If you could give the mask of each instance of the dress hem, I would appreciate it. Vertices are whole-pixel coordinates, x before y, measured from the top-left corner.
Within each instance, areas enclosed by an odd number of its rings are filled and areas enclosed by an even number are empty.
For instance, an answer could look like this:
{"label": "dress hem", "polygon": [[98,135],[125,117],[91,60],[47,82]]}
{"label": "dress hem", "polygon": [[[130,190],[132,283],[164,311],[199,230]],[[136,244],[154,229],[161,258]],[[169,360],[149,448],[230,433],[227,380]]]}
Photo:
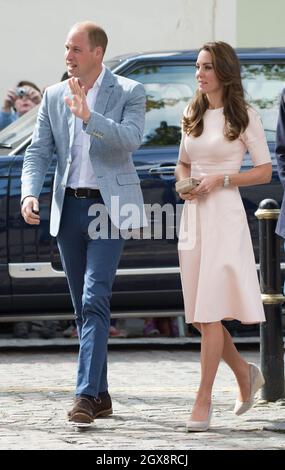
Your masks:
{"label": "dress hem", "polygon": [[185,324],[204,323],[213,323],[223,321],[238,321],[242,324],[247,325],[251,325],[258,324],[266,322],[266,319],[253,321],[249,322],[242,321],[238,318],[220,318],[222,319],[218,319],[212,320],[212,319],[207,321],[203,320],[204,321],[199,320],[189,321],[185,320]]}

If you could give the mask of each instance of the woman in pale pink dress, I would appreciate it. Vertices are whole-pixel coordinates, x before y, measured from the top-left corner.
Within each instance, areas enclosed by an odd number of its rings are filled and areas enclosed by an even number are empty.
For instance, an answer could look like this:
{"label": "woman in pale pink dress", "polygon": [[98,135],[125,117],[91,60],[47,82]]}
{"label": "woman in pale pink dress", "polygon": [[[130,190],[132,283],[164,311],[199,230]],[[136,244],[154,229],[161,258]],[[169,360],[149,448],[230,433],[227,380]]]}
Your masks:
{"label": "woman in pale pink dress", "polygon": [[[197,70],[198,89],[193,100],[184,112],[182,141],[175,174],[178,181],[191,176],[200,180],[200,184],[189,193],[179,195],[185,202],[181,222],[178,248],[180,262],[186,321],[193,324],[201,333],[201,381],[194,405],[186,426],[188,431],[206,431],[209,427],[212,410],[211,396],[213,383],[221,357],[230,366],[236,377],[239,391],[234,410],[235,414],[239,415],[250,409],[254,401],[254,395],[264,382],[262,374],[257,366],[246,362],[238,352],[227,330],[220,321],[235,319],[247,324],[265,322],[251,239],[245,212],[238,187],[269,183],[272,171],[270,155],[259,115],[245,102],[240,73],[240,64],[232,47],[222,41],[205,44],[199,52],[196,66]],[[241,162],[247,150],[251,156],[254,168],[240,173]]]}

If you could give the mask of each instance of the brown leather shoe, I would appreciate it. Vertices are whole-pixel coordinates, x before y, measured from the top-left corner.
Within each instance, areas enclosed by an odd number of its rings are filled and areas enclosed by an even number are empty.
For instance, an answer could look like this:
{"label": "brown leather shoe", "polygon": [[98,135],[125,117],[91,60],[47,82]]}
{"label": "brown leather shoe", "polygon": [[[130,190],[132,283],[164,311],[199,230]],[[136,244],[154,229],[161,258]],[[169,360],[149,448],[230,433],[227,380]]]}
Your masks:
{"label": "brown leather shoe", "polygon": [[68,414],[69,421],[76,422],[74,423],[88,424],[92,423],[96,418],[101,417],[105,417],[113,413],[112,407],[112,403],[110,395],[105,396],[107,397],[101,398],[93,398],[85,396],[81,396],[75,399],[74,405],[72,409]]}

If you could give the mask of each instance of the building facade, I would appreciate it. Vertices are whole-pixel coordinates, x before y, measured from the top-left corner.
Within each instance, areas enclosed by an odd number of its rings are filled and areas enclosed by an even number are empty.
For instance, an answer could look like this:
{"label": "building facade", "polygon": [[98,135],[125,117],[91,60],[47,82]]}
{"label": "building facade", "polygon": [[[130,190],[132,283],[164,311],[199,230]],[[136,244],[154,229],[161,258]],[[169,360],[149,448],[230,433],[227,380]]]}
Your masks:
{"label": "building facade", "polygon": [[284,30],[285,4],[284,0],[212,0],[146,0],[142,1],[128,0],[107,0],[103,2],[98,0],[70,0],[66,2],[58,0],[0,0],[0,24],[2,51],[2,73],[0,77],[0,104],[7,89],[14,86],[18,80],[25,79],[33,81],[42,88],[59,81],[65,68],[64,63],[64,43],[68,30],[76,21],[91,20],[103,26],[109,37],[109,44],[106,55],[107,59],[120,54],[153,50],[190,49],[200,47],[204,42],[212,40],[224,40],[235,46],[284,46]]}

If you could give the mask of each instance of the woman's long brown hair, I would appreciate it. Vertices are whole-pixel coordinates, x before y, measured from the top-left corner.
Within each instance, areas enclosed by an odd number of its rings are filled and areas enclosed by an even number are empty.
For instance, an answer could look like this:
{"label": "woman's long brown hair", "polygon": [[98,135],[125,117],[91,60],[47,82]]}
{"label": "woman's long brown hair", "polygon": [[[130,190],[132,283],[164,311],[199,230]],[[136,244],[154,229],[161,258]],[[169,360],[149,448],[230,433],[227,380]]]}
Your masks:
{"label": "woman's long brown hair", "polygon": [[[208,51],[211,55],[214,69],[218,79],[220,80],[223,86],[223,95],[222,97],[224,109],[225,123],[224,134],[227,139],[231,141],[237,139],[243,131],[247,128],[249,121],[247,110],[248,106],[245,100],[241,79],[240,68],[240,64],[234,49],[228,44],[224,42],[208,42],[200,50]],[[203,131],[203,116],[205,112],[209,107],[207,96],[198,89],[195,94],[194,98],[187,108],[187,116],[183,116],[182,124],[183,130],[187,135],[191,135],[197,137],[201,135]]]}

